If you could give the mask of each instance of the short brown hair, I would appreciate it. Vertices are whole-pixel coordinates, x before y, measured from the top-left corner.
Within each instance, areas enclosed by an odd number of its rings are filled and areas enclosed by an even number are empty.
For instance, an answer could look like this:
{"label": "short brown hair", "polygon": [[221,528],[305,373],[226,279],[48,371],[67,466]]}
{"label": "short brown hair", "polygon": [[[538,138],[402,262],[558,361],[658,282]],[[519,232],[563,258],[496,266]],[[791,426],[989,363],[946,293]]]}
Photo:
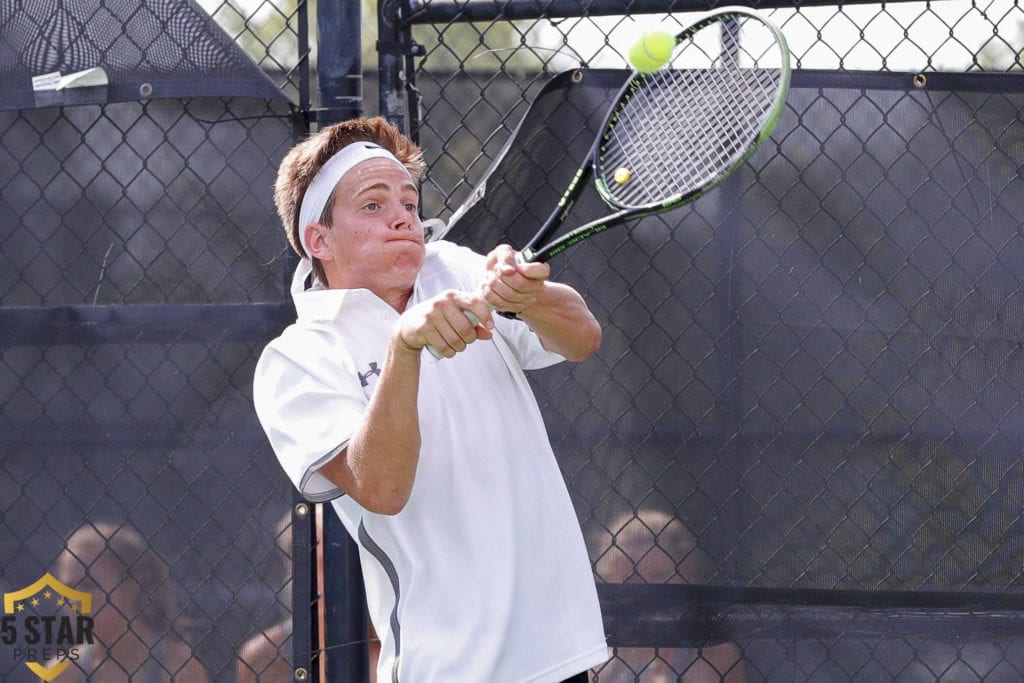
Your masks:
{"label": "short brown hair", "polygon": [[[351,143],[364,141],[376,143],[389,151],[404,165],[417,183],[425,166],[421,149],[395,126],[382,117],[354,119],[325,127],[290,150],[281,162],[276,179],[274,201],[283,224],[288,241],[299,257],[308,257],[301,245],[299,231],[305,227],[298,225],[301,202],[312,180],[323,165],[340,150]],[[321,220],[330,225],[330,212],[334,197],[328,202]],[[318,277],[323,281],[323,273],[318,262],[314,261],[314,269]]]}

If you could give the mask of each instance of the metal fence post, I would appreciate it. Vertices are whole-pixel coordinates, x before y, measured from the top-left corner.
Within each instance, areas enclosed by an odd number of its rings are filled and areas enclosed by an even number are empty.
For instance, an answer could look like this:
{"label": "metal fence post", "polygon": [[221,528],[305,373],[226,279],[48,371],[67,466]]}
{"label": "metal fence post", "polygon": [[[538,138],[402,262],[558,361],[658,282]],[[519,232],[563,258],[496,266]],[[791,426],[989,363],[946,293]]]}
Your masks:
{"label": "metal fence post", "polygon": [[[324,588],[324,616],[326,680],[348,683],[368,680],[367,633],[368,620],[357,548],[330,507],[326,505],[322,540]],[[317,4],[318,56],[317,71],[320,96],[320,109],[317,121],[321,126],[363,116],[361,40],[360,41],[361,13],[360,0],[320,0]]]}
{"label": "metal fence post", "polygon": [[325,680],[334,683],[361,683],[369,680],[369,652],[368,615],[363,588],[363,581],[357,548],[330,505],[325,505],[323,524],[324,626],[326,634],[325,646],[326,672]]}
{"label": "metal fence post", "polygon": [[378,7],[378,66],[379,110],[381,115],[397,126],[414,140],[418,140],[419,114],[419,94],[414,85],[414,58],[425,55],[425,47],[413,41],[410,28],[403,25],[403,14],[408,12],[406,0],[381,0]]}
{"label": "metal fence post", "polygon": [[339,122],[363,115],[361,42],[359,38],[361,23],[361,9],[359,0],[320,0],[317,5],[318,53],[317,71],[320,96],[320,111],[318,119],[321,125]]}
{"label": "metal fence post", "polygon": [[313,523],[313,505],[305,501],[295,491],[292,501],[292,648],[292,676],[295,681],[311,680],[311,672],[315,672],[319,655],[314,650],[316,620],[315,615],[318,597],[314,577],[314,549],[315,543]]}
{"label": "metal fence post", "polygon": [[404,131],[407,131],[406,113],[402,95],[404,86],[403,60],[401,50],[402,34],[400,24],[400,2],[396,0],[381,0],[378,9],[378,66],[379,108],[380,114]]}

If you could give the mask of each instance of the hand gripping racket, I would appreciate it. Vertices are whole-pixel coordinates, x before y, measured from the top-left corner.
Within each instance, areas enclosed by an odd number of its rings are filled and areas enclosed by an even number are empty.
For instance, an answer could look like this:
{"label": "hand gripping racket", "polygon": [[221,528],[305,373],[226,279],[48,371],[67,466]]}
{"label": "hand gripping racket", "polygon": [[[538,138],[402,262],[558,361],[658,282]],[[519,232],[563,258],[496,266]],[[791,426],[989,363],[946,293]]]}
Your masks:
{"label": "hand gripping racket", "polygon": [[[679,207],[704,195],[742,165],[773,130],[783,108],[790,81],[790,55],[784,36],[776,26],[747,9],[731,8],[713,13],[678,34],[672,56],[666,67],[651,73],[635,72],[620,90],[603,123],[587,159],[575,175],[550,216],[519,256],[524,261],[547,261],[577,243],[627,221]],[[592,175],[598,195],[614,211],[552,240]]]}

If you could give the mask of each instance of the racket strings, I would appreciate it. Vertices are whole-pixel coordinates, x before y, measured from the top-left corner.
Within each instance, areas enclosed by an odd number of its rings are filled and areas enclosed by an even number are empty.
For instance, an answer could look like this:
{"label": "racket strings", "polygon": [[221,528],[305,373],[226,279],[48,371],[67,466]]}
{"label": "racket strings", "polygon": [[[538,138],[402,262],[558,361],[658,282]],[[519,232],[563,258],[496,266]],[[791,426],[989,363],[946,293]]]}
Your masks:
{"label": "racket strings", "polygon": [[[766,119],[770,116],[780,88],[781,69],[760,67],[757,62],[772,52],[770,43],[746,39],[737,25],[726,25],[725,31],[720,24],[700,30],[678,46],[672,68],[663,69],[640,78],[629,96],[624,99],[602,142],[598,168],[614,202],[627,208],[658,204],[699,191],[730,171],[758,140]],[[619,168],[629,169],[629,181],[616,183],[612,175]],[[713,30],[718,45],[709,48],[706,34]],[[752,42],[759,51],[755,59],[746,46]],[[699,65],[678,69],[678,64]]]}

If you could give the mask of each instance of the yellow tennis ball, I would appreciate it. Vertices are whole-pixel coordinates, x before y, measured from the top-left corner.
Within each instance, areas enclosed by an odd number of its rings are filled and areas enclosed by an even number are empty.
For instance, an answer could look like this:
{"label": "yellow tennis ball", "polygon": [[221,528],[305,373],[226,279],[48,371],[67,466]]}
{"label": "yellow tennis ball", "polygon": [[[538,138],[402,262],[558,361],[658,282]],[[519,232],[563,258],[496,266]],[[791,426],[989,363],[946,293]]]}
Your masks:
{"label": "yellow tennis ball", "polygon": [[652,72],[664,66],[670,59],[676,43],[673,34],[660,30],[650,30],[645,32],[637,42],[631,48],[628,55],[630,64],[639,72],[646,73]]}
{"label": "yellow tennis ball", "polygon": [[613,177],[614,181],[619,184],[624,184],[630,180],[632,173],[628,168],[620,167],[615,170]]}

